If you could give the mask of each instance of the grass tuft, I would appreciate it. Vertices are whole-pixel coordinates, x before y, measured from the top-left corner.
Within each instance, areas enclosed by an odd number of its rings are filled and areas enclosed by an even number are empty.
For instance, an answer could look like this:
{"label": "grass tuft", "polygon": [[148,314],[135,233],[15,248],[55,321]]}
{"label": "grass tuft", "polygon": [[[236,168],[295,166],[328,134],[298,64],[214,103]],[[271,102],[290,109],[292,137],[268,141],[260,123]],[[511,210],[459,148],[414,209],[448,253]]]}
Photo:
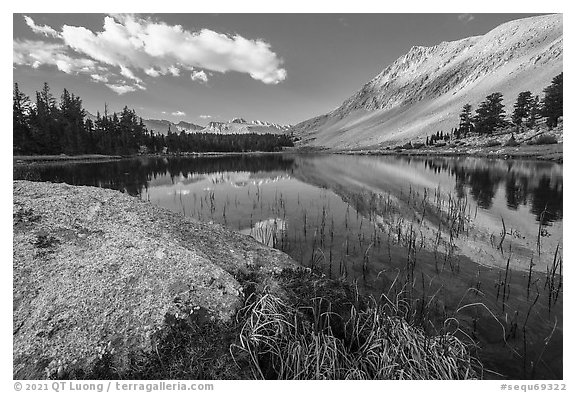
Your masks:
{"label": "grass tuft", "polygon": [[239,343],[233,346],[237,353],[241,353],[249,359],[252,376],[257,379],[481,379],[481,365],[470,353],[468,346],[452,333],[430,336],[421,329],[411,325],[405,319],[390,314],[372,298],[352,298],[346,303],[347,307],[339,302],[337,310],[331,301],[322,297],[312,297],[308,304],[295,305],[274,294],[264,292],[252,294],[243,310],[239,311],[239,318],[244,321],[239,336]]}

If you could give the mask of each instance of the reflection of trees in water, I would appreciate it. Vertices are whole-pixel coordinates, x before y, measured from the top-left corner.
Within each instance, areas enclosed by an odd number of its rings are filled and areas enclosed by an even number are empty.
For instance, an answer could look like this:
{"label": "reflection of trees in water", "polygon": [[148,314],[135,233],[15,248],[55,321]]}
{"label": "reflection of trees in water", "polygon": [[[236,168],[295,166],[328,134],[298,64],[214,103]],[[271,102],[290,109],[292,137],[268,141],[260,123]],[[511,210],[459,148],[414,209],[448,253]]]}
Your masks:
{"label": "reflection of trees in water", "polygon": [[517,178],[513,176],[508,176],[505,181],[505,190],[506,194],[507,206],[512,209],[517,210],[520,205],[527,205],[528,185],[528,181],[527,177],[521,177]]}
{"label": "reflection of trees in water", "polygon": [[135,160],[121,160],[119,161],[114,161],[95,163],[57,163],[35,164],[27,167],[19,168],[14,174],[14,179],[31,179],[39,181],[61,182],[73,185],[93,186],[119,190],[127,193],[131,195],[140,195],[141,191],[147,186],[147,183],[152,174],[142,170],[142,162]]}
{"label": "reflection of trees in water", "polygon": [[494,177],[489,169],[484,170],[480,169],[481,170],[476,170],[469,173],[464,173],[465,179],[470,188],[470,193],[479,206],[488,210],[492,205],[492,201],[496,193],[496,191],[501,179]]}
{"label": "reflection of trees in water", "polygon": [[468,165],[463,160],[453,159],[427,159],[424,164],[425,168],[436,173],[448,173],[455,177],[455,192],[458,197],[464,197],[467,191],[481,208],[489,209],[492,205],[493,200],[499,187],[503,185],[506,197],[507,206],[512,209],[517,209],[521,205],[530,205],[530,212],[534,214],[538,221],[542,215],[544,226],[562,218],[562,197],[563,193],[561,176],[557,179],[552,179],[550,175],[550,164],[544,163],[533,163],[527,164],[523,167],[521,163],[509,163],[504,167],[487,161],[479,165]]}
{"label": "reflection of trees in water", "polygon": [[[280,155],[234,155],[230,156],[179,157],[146,157],[106,162],[84,163],[52,163],[15,167],[14,178],[44,181],[64,182],[69,184],[95,186],[120,190],[134,196],[142,194],[152,180],[169,175],[172,182],[181,177],[187,178],[191,175],[228,172],[259,172],[290,171],[295,163],[292,157]],[[522,205],[530,205],[530,211],[539,220],[542,215],[544,226],[562,218],[562,176],[551,177],[549,163],[492,162],[487,160],[470,161],[459,159],[434,158],[424,160],[424,168],[437,173],[447,173],[455,178],[455,194],[460,197],[470,194],[480,207],[488,209],[492,206],[498,187],[503,186],[508,207],[516,210]],[[406,159],[406,166],[417,159]]]}
{"label": "reflection of trees in water", "polygon": [[457,196],[461,198],[466,195],[466,189],[468,188],[470,194],[480,207],[488,209],[492,206],[492,202],[502,178],[499,175],[488,168],[475,168],[471,170],[462,166],[452,166],[445,162],[439,164],[432,161],[424,166],[436,173],[444,172],[448,173],[455,178],[455,192]]}
{"label": "reflection of trees in water", "polygon": [[532,205],[530,211],[536,215],[538,220],[542,219],[542,224],[546,225],[557,220],[562,218],[563,201],[562,194],[562,186],[558,184],[551,184],[550,178],[546,177],[542,177],[539,181],[537,186],[532,193]]}
{"label": "reflection of trees in water", "polygon": [[62,182],[74,185],[94,186],[119,190],[134,196],[141,195],[143,190],[147,189],[149,182],[159,177],[169,175],[172,181],[181,176],[186,177],[190,175],[220,172],[254,172],[287,171],[292,167],[294,159],[279,155],[235,155],[233,156],[207,157],[149,157],[105,162],[41,164],[19,167],[14,173],[14,179],[32,179],[40,181]]}

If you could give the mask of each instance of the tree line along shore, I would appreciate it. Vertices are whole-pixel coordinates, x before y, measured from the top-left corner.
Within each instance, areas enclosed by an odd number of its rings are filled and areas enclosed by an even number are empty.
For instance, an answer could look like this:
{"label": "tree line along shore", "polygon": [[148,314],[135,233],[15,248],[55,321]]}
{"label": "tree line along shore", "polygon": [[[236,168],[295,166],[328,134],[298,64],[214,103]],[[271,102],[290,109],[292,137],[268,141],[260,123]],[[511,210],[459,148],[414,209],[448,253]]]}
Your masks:
{"label": "tree line along shore", "polygon": [[16,82],[13,89],[13,152],[14,156],[39,155],[111,155],[160,154],[165,153],[176,154],[188,152],[248,152],[255,151],[274,152],[293,145],[292,136],[284,134],[226,134],[174,132],[169,129],[167,135],[148,130],[134,110],[125,106],[120,113],[109,113],[106,106],[103,114],[97,113],[95,121],[90,118],[82,105],[82,99],[65,88],[59,100],[54,97],[47,82],[36,95],[34,102],[20,90]]}
{"label": "tree line along shore", "polygon": [[474,114],[472,105],[468,103],[464,105],[459,116],[460,121],[458,126],[447,132],[440,130],[405,143],[396,145],[377,145],[364,148],[338,150],[337,153],[376,155],[386,154],[397,155],[478,156],[492,158],[507,158],[534,159],[563,162],[563,72],[552,79],[552,83],[543,90],[543,99],[529,91],[519,92],[511,112],[507,115],[502,93],[496,92],[489,95],[479,105]]}
{"label": "tree line along shore", "polygon": [[[529,145],[542,145],[558,143],[558,139],[552,134],[544,135],[543,129],[550,131],[558,127],[563,115],[563,72],[552,79],[552,83],[543,90],[543,99],[529,91],[523,91],[518,94],[512,110],[508,116],[503,100],[503,94],[499,92],[490,93],[479,105],[472,115],[472,105],[468,103],[464,105],[459,116],[460,121],[458,127],[453,128],[450,132],[439,131],[426,136],[425,141],[410,144],[412,148],[417,147],[430,146],[443,147],[451,142],[455,143],[468,140],[473,141],[470,137],[475,136],[476,147],[491,147],[501,145],[491,137],[508,134],[510,138],[503,146],[518,146],[517,136],[524,137],[525,142]],[[523,134],[534,130],[540,131],[537,136]],[[486,146],[491,143],[477,137],[490,138],[492,146]]]}
{"label": "tree line along shore", "polygon": [[[99,156],[114,157],[142,154],[229,153],[258,152],[275,152],[293,148],[298,138],[285,134],[226,134],[173,132],[169,129],[167,136],[147,130],[141,118],[127,106],[119,113],[109,114],[106,107],[102,115],[98,112],[95,120],[87,117],[80,98],[65,89],[58,103],[46,82],[33,103],[19,88],[15,82],[13,92],[13,155],[24,162],[32,156],[46,156],[45,160],[68,160],[72,158],[98,160]],[[562,154],[562,147],[528,148],[524,146],[541,146],[562,143],[562,131],[561,127],[563,112],[563,72],[543,90],[543,99],[529,91],[520,92],[510,114],[506,114],[502,92],[489,94],[473,113],[472,105],[468,103],[461,109],[459,125],[448,132],[441,130],[397,146],[377,146],[360,150],[375,153],[379,151],[391,151],[395,153],[424,149],[420,154],[464,154],[511,157],[546,158],[557,160]],[[339,151],[358,154],[360,149]],[[299,146],[294,150],[309,151],[305,146]],[[501,153],[489,148],[504,147]],[[544,149],[544,155],[537,154]],[[502,135],[508,136],[504,141]]]}

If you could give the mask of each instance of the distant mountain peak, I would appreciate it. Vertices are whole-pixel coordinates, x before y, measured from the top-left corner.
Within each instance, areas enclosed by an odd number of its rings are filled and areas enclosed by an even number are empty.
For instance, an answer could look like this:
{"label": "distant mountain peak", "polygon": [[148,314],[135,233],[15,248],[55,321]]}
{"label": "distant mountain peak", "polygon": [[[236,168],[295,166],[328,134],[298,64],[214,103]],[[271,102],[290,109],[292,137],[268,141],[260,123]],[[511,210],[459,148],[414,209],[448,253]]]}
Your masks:
{"label": "distant mountain peak", "polygon": [[235,118],[228,122],[216,121],[210,122],[202,132],[207,132],[223,134],[236,134],[257,133],[262,134],[267,133],[282,134],[292,127],[289,125],[282,125],[274,123],[256,120],[249,122],[243,118]]}
{"label": "distant mountain peak", "polygon": [[[166,135],[169,129],[173,132],[196,132],[205,128],[203,126],[184,121],[181,121],[177,123],[164,119],[143,119],[144,124],[148,130],[157,133]],[[86,118],[96,121],[97,117],[86,110]]]}
{"label": "distant mountain peak", "polygon": [[[177,123],[164,119],[143,119],[143,122],[147,129],[156,133],[167,135],[168,130],[179,133],[183,131],[189,133],[201,132],[227,134],[261,133],[262,134],[267,133],[280,134],[284,133],[293,126],[289,125],[282,125],[274,123],[256,120],[249,122],[240,116],[229,121],[211,121],[205,126],[199,125],[181,120]],[[86,110],[86,118],[90,118],[93,122],[98,118]]]}

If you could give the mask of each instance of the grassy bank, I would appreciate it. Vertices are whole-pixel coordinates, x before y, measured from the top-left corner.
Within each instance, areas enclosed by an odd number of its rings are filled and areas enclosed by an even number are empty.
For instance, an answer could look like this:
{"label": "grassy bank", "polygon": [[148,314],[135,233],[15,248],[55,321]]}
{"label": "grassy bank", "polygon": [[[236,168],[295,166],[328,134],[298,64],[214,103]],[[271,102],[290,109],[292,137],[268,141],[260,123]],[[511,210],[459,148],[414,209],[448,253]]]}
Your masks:
{"label": "grassy bank", "polygon": [[105,161],[121,159],[123,156],[115,155],[87,154],[78,155],[13,155],[13,162],[16,164],[24,163],[43,162],[90,162]]}
{"label": "grassy bank", "polygon": [[541,125],[531,129],[524,127],[520,128],[510,127],[493,134],[481,134],[473,133],[465,137],[455,138],[453,134],[446,135],[445,139],[429,142],[428,136],[424,135],[400,145],[385,144],[373,145],[363,147],[343,149],[330,149],[299,146],[300,150],[307,151],[326,152],[343,154],[366,155],[396,155],[419,156],[465,156],[510,159],[526,159],[551,161],[563,163],[563,120],[557,127],[550,129]]}
{"label": "grassy bank", "polygon": [[13,155],[13,161],[16,164],[45,163],[50,162],[94,162],[116,160],[124,158],[151,157],[209,157],[230,156],[253,155],[263,155],[282,154],[298,151],[293,149],[284,149],[286,150],[273,152],[259,151],[237,152],[194,152],[172,153],[144,154],[138,154],[122,156],[120,155],[107,155],[95,154],[73,155]]}
{"label": "grassy bank", "polygon": [[512,147],[510,146],[504,146],[490,147],[486,146],[472,147],[431,147],[415,149],[409,148],[401,148],[390,150],[369,149],[365,150],[341,151],[337,153],[345,154],[366,155],[394,155],[417,156],[445,156],[443,157],[457,156],[478,157],[508,159],[527,159],[551,161],[561,163],[563,162],[563,143],[548,145],[525,145]]}
{"label": "grassy bank", "polygon": [[473,342],[459,338],[457,333],[445,331],[431,335],[402,317],[399,311],[403,306],[389,301],[383,302],[359,294],[351,284],[338,280],[330,280],[307,269],[282,272],[277,278],[278,285],[263,286],[255,273],[236,278],[242,283],[246,296],[245,303],[231,323],[215,323],[203,309],[191,309],[184,318],[166,320],[163,327],[153,338],[155,352],[134,354],[128,373],[118,374],[113,366],[114,355],[103,351],[101,359],[88,375],[72,371],[59,376],[65,378],[108,379],[469,379],[482,377],[482,366],[473,355]]}

